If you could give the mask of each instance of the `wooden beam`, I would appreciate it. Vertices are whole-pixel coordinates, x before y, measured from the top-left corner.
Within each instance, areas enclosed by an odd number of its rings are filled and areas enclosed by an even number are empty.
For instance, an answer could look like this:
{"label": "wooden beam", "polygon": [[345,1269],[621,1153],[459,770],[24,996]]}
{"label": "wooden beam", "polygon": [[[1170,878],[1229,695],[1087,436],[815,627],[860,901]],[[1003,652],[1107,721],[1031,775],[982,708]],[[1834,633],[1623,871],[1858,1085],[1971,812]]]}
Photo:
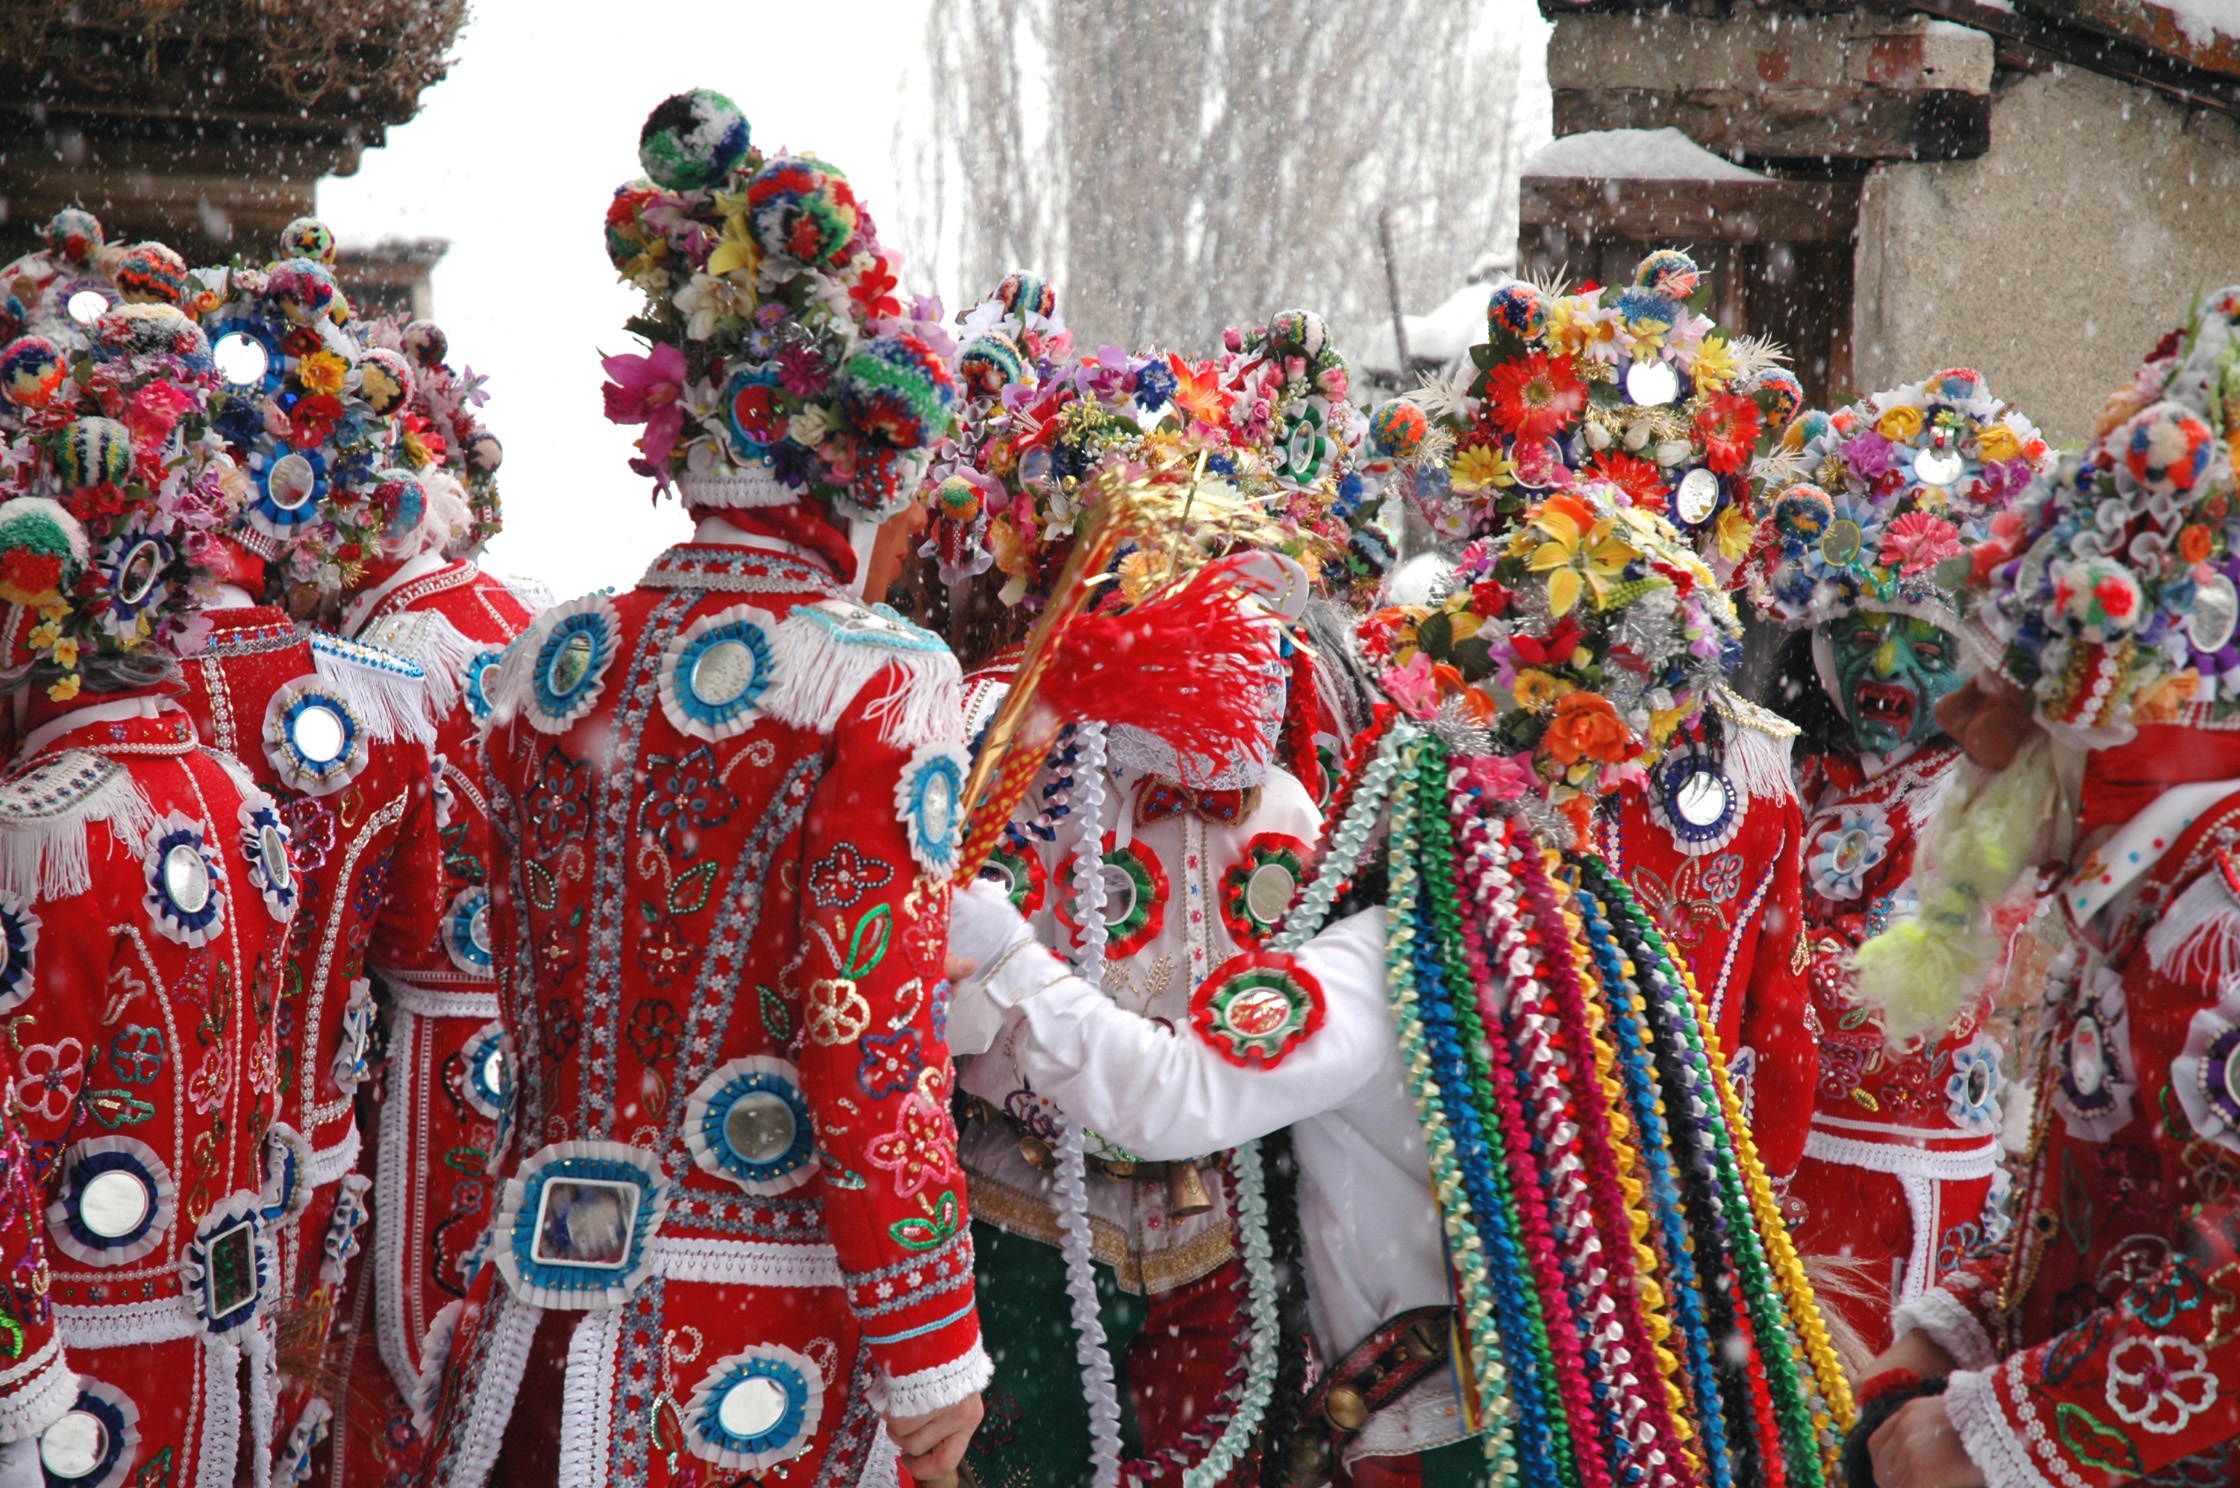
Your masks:
{"label": "wooden beam", "polygon": [[1520,223],[1531,226],[1562,229],[1576,237],[1654,243],[1850,242],[1858,224],[1859,187],[1851,182],[1768,180],[1764,182],[1545,176],[1527,175],[1520,185]]}
{"label": "wooden beam", "polygon": [[1796,90],[1706,89],[1675,93],[1644,89],[1556,89],[1553,96],[1554,133],[1559,136],[1598,130],[1675,127],[1715,154],[1771,161],[1857,161],[1970,159],[1986,154],[1990,143],[1990,97],[1941,89],[1898,93],[1862,86]]}

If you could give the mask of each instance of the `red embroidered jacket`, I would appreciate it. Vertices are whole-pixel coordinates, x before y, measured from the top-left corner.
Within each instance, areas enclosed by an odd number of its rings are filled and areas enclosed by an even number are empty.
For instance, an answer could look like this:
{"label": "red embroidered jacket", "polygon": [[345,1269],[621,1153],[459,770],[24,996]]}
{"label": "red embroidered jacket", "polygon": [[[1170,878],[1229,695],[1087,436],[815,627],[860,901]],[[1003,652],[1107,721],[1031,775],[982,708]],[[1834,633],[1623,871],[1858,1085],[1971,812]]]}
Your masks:
{"label": "red embroidered jacket", "polygon": [[[1896,1315],[1896,1331],[1925,1330],[1960,1362],[1945,1399],[1970,1455],[1994,1488],[2101,1488],[2123,1482],[2224,1483],[2233,1477],[2240,1404],[2240,1114],[2240,993],[2230,976],[2240,957],[2240,792],[2226,796],[2178,831],[2131,894],[2088,922],[2084,942],[2055,962],[2030,1064],[2038,1095],[2028,1168],[2016,1175],[2015,1226],[2008,1244],[1977,1251]],[[2088,861],[2062,889],[2063,900],[2100,870]]]}
{"label": "red embroidered jacket", "polygon": [[329,636],[301,634],[277,608],[255,607],[210,612],[214,627],[205,649],[184,663],[187,708],[206,742],[237,757],[278,803],[301,875],[304,903],[290,939],[280,1004],[279,1113],[311,1142],[314,1198],[281,1247],[281,1283],[287,1295],[306,1299],[322,1337],[360,1239],[368,1180],[357,1172],[361,1141],[352,1103],[367,1075],[375,1009],[366,967],[413,954],[433,935],[431,885],[439,873],[432,772],[425,741],[432,736],[425,682],[417,666],[397,657]]}
{"label": "red embroidered jacket", "polygon": [[[39,1434],[50,1482],[232,1482],[240,1452],[269,1450],[275,1385],[271,1327],[284,1302],[273,1249],[308,1199],[309,1144],[273,1117],[279,1066],[275,1016],[286,930],[299,896],[278,811],[226,758],[201,747],[184,711],[152,696],[85,697],[82,706],[35,730],[0,790],[0,1006],[15,1053],[14,1106],[35,1170],[11,1162],[0,1195],[0,1261],[6,1261],[7,1318],[0,1322],[0,1440]],[[42,1262],[27,1227],[44,1230]]]}
{"label": "red embroidered jacket", "polygon": [[938,637],[839,595],[811,562],[751,547],[674,547],[627,594],[589,596],[546,611],[499,666],[485,756],[506,858],[492,896],[503,1018],[518,1068],[510,1173],[455,1339],[430,1455],[430,1482],[479,1488],[499,1456],[532,1438],[590,1477],[656,1484],[701,1481],[698,1458],[734,1473],[784,1464],[793,1482],[853,1482],[870,1456],[880,1410],[919,1415],[972,1395],[988,1378],[973,1305],[971,1246],[949,1102],[954,1077],[943,1038],[947,909],[963,775],[959,671]]}
{"label": "red embroidered jacket", "polygon": [[1600,817],[1601,852],[1686,955],[1751,1118],[1760,1157],[1773,1177],[1787,1176],[1802,1155],[1816,1062],[1807,1017],[1798,854],[1803,819],[1788,776],[1787,749],[1795,726],[1730,696],[1718,705],[1726,720],[1727,756],[1722,773],[1726,814],[1701,832],[1677,825],[1662,777],[1680,758],[1668,755],[1650,782],[1620,791],[1616,813]]}
{"label": "red embroidered jacket", "polygon": [[490,1216],[497,1185],[489,1170],[512,1085],[499,1017],[487,911],[495,841],[476,735],[489,711],[481,684],[508,644],[529,626],[532,611],[513,591],[470,561],[447,561],[431,553],[352,601],[342,617],[345,635],[403,656],[423,668],[436,706],[436,824],[441,836],[441,873],[418,881],[433,898],[417,910],[438,927],[426,941],[375,963],[387,1003],[387,1062],[377,1074],[380,1121],[372,1197],[370,1301],[349,1300],[352,1332],[339,1386],[353,1408],[338,1413],[328,1451],[351,1458],[345,1481],[379,1482],[418,1463],[421,1446],[410,1405],[419,1395],[423,1340],[438,1310],[466,1293],[469,1259]]}
{"label": "red embroidered jacket", "polygon": [[1981,1027],[1982,1001],[1963,1009],[1943,1034],[1898,1053],[1888,1045],[1879,1012],[1854,1002],[1849,959],[1862,942],[1912,912],[1915,841],[1962,757],[1956,747],[1944,743],[1906,755],[1869,778],[1851,756],[1812,756],[1799,772],[1812,809],[1803,838],[1804,904],[1810,947],[1809,987],[1819,1046],[1819,1075],[1806,1154],[1788,1189],[1786,1211],[1799,1252],[1862,1262],[1874,1283],[1889,1282],[1888,1296],[1830,1298],[1877,1348],[1886,1344],[1889,1307],[1921,1292],[1938,1273],[1985,1239],[1984,1216],[1999,1154],[2000,1047]]}

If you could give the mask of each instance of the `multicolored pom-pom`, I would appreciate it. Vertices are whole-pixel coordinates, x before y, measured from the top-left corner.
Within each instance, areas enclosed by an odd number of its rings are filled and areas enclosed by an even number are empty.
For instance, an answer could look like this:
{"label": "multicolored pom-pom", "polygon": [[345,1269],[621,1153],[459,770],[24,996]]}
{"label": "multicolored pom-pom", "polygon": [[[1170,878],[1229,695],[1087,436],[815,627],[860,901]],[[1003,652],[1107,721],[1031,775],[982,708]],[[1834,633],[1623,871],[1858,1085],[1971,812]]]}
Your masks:
{"label": "multicolored pom-pom", "polygon": [[1379,454],[1394,461],[1405,462],[1413,460],[1422,452],[1430,432],[1429,420],[1421,407],[1408,399],[1395,398],[1380,406],[1369,418],[1369,434],[1374,447]]}
{"label": "multicolored pom-pom", "polygon": [[448,337],[439,324],[433,320],[419,319],[407,324],[400,334],[399,340],[402,351],[415,364],[421,367],[432,368],[442,366],[448,358]]}
{"label": "multicolored pom-pom", "polygon": [[2181,497],[2192,495],[2209,469],[2216,439],[2205,421],[2183,404],[2163,401],[2135,416],[2127,433],[2119,436],[2123,467],[2142,489],[2154,494]]}
{"label": "multicolored pom-pom", "polygon": [[65,428],[55,448],[56,469],[66,489],[73,491],[106,482],[121,482],[132,472],[134,455],[129,429],[121,423],[101,416],[77,419]]}
{"label": "multicolored pom-pom", "polygon": [[1303,309],[1292,309],[1279,312],[1270,318],[1267,328],[1267,350],[1271,357],[1299,356],[1311,363],[1322,355],[1331,343],[1327,326],[1319,313]]}
{"label": "multicolored pom-pom", "polygon": [[1987,404],[1992,400],[1988,383],[1981,373],[1969,368],[1952,368],[1938,372],[1925,381],[1924,390],[1929,397],[1948,404],[1961,407]]}
{"label": "multicolored pom-pom", "polygon": [[2118,638],[2134,630],[2142,620],[2143,596],[2138,577],[2126,566],[2110,558],[2096,557],[2071,562],[2062,569],[2055,583],[2052,606],[2059,616],[2075,625],[2084,639],[2097,642]]}
{"label": "multicolored pom-pom", "polygon": [[384,518],[384,540],[393,545],[416,533],[426,518],[429,505],[428,491],[414,472],[399,466],[374,472],[370,494],[371,501]]}
{"label": "multicolored pom-pom", "polygon": [[388,417],[409,403],[414,387],[414,372],[403,353],[386,348],[373,348],[366,351],[360,364],[360,392],[376,416]]}
{"label": "multicolored pom-pom", "polygon": [[1546,300],[1535,286],[1518,280],[1495,291],[1488,300],[1488,322],[1490,331],[1497,335],[1505,334],[1529,341],[1539,338],[1546,329],[1548,314]]}
{"label": "multicolored pom-pom", "polygon": [[769,162],[755,175],[747,191],[752,232],[765,254],[812,266],[837,267],[846,262],[861,225],[861,212],[847,182],[837,170],[813,158],[781,157]]}
{"label": "multicolored pom-pom", "polygon": [[933,494],[932,505],[935,514],[945,520],[962,525],[976,521],[984,509],[985,504],[983,494],[975,484],[961,475],[952,474],[942,481]]}
{"label": "multicolored pom-pom", "polygon": [[185,370],[200,377],[213,369],[212,351],[206,332],[192,319],[169,303],[141,302],[116,307],[96,321],[89,334],[91,356],[98,362],[136,363],[165,356],[176,358]]}
{"label": "multicolored pom-pom", "polygon": [[503,460],[503,446],[496,436],[486,431],[477,433],[468,443],[466,457],[468,469],[475,474],[492,476],[500,467]]}
{"label": "multicolored pom-pom", "polygon": [[1834,501],[1827,491],[1811,483],[1801,483],[1784,490],[1774,503],[1772,518],[1776,530],[1785,538],[1808,546],[1819,541],[1834,518]]}
{"label": "multicolored pom-pom", "polygon": [[1753,371],[1737,381],[1733,390],[1754,400],[1760,409],[1762,428],[1785,427],[1794,419],[1802,407],[1804,399],[1801,383],[1794,373],[1785,367],[1772,366]]}
{"label": "multicolored pom-pom", "polygon": [[1022,270],[1009,273],[999,286],[996,297],[1006,314],[1024,322],[1030,317],[1048,318],[1055,314],[1056,298],[1054,290],[1041,276]]}
{"label": "multicolored pom-pom", "polygon": [[44,235],[50,251],[58,258],[72,267],[83,268],[105,245],[104,229],[97,217],[83,208],[63,208],[48,223]]}
{"label": "multicolored pom-pom", "polygon": [[705,190],[723,181],[749,150],[750,129],[742,110],[728,97],[712,90],[696,89],[667,97],[647,116],[639,137],[639,159],[647,177],[663,187],[682,192]]}
{"label": "multicolored pom-pom", "polygon": [[122,296],[128,303],[180,306],[187,300],[191,287],[189,266],[180,254],[160,242],[143,242],[127,250],[116,269],[115,280]]}
{"label": "multicolored pom-pom", "polygon": [[267,282],[268,295],[294,325],[313,326],[333,309],[339,290],[332,273],[314,260],[298,258],[282,262],[270,270]]}
{"label": "multicolored pom-pom", "polygon": [[0,600],[32,608],[60,603],[63,592],[89,558],[89,541],[80,523],[56,501],[34,497],[17,497],[0,505]]}
{"label": "multicolored pom-pom", "polygon": [[26,408],[45,407],[68,373],[61,350],[44,336],[28,335],[17,338],[0,351],[0,396],[14,406]]}
{"label": "multicolored pom-pom", "polygon": [[959,358],[958,370],[962,384],[968,393],[992,397],[999,395],[1005,387],[1028,379],[1025,359],[1010,337],[999,331],[992,331],[977,337],[965,347]]}
{"label": "multicolored pom-pom", "polygon": [[330,268],[336,264],[337,248],[335,236],[330,227],[319,218],[307,216],[293,220],[282,229],[279,238],[279,257],[283,260],[298,258],[308,259]]}
{"label": "multicolored pom-pom", "polygon": [[858,431],[873,443],[904,451],[925,448],[950,432],[957,386],[946,364],[924,340],[906,333],[874,338],[846,362],[834,384],[839,401]]}
{"label": "multicolored pom-pom", "polygon": [[1636,287],[1647,290],[1663,298],[1683,302],[1695,293],[1700,283],[1700,268],[1690,255],[1678,249],[1659,249],[1650,253],[1639,262],[1634,282]]}

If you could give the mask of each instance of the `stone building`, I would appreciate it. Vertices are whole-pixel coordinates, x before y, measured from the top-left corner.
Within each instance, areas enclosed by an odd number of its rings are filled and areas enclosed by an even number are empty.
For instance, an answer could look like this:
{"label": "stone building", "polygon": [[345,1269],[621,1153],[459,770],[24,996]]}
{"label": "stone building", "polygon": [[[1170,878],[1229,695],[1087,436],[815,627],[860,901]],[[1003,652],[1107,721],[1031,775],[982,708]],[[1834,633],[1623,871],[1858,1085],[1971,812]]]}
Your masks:
{"label": "stone building", "polygon": [[1520,271],[1611,279],[1650,245],[1689,244],[1713,267],[1718,318],[1787,342],[1811,395],[1829,399],[1918,377],[1940,365],[1970,364],[2059,439],[2085,438],[2103,399],[2200,291],[2240,279],[2240,42],[2215,30],[2207,0],[1951,0],[1840,4],[1822,0],[1540,0],[1555,25],[1548,58],[1557,143],[1525,168]]}

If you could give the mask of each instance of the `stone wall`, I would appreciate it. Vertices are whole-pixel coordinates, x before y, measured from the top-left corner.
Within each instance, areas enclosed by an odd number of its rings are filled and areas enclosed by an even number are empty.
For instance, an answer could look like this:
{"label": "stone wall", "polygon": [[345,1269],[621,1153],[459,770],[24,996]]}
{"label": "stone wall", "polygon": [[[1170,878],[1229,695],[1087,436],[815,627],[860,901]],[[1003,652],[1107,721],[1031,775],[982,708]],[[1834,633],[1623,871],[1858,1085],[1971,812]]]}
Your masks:
{"label": "stone wall", "polygon": [[1860,206],[1854,327],[1855,383],[1863,391],[1914,380],[1944,365],[1969,364],[2059,441],[2086,439],[2107,392],[2125,382],[2156,339],[2182,320],[2196,292],[2240,281],[2240,126],[2224,114],[2183,108],[2150,93],[2080,69],[2058,67],[2005,85],[1993,104],[1989,153],[1974,160],[1878,165],[1866,178]]}

